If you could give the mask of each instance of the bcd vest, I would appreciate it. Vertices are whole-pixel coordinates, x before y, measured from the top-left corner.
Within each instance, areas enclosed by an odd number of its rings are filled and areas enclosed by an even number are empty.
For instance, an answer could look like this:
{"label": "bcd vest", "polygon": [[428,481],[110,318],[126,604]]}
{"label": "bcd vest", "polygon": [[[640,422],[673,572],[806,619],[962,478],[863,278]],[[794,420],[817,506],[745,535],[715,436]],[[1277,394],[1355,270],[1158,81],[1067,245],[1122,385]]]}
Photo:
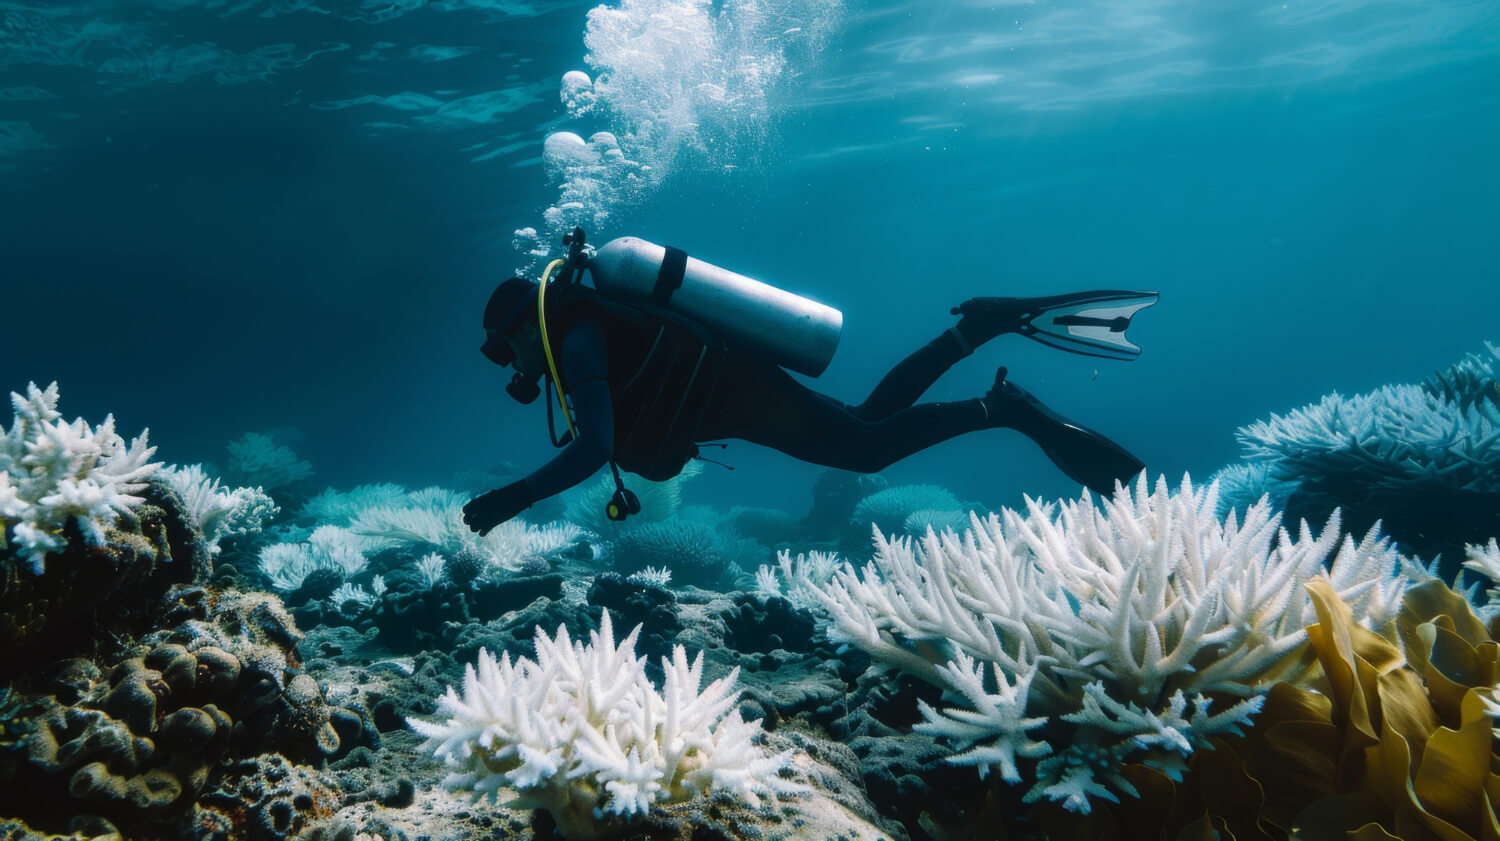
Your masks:
{"label": "bcd vest", "polygon": [[[609,358],[608,379],[614,414],[614,461],[620,468],[654,482],[675,477],[699,451],[694,439],[709,405],[727,353],[723,341],[697,323],[662,307],[644,303],[623,303],[605,297],[585,286],[567,290],[577,301],[564,305],[564,325],[593,313],[603,321]],[[562,369],[563,386],[566,391],[567,372]],[[554,348],[562,343],[554,337]]]}

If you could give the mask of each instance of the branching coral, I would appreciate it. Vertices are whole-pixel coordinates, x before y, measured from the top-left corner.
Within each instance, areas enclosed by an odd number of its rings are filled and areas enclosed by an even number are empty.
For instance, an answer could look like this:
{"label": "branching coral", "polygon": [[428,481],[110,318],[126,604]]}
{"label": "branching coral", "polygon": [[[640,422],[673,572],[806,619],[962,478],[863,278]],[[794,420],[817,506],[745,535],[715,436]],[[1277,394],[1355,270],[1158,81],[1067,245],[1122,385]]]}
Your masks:
{"label": "branching coral", "polygon": [[450,769],[445,786],[498,798],[501,788],[518,793],[511,806],[547,809],[569,841],[602,837],[622,822],[662,804],[684,801],[711,790],[759,805],[761,796],[789,793],[799,788],[777,776],[791,758],[788,753],[766,756],[754,744],[760,722],[744,722],[735,708],[737,669],[700,690],[703,673],[702,654],[689,663],[682,646],[675,647],[671,661],[663,657],[664,687],[659,693],[646,676],[644,660],[633,653],[639,625],[617,646],[607,611],[588,644],[572,643],[564,627],[552,638],[538,627],[535,638],[536,660],[495,658],[482,649],[477,666],[466,668],[462,696],[451,687],[438,705],[439,723],[408,718],[409,726],[427,739],[423,746]]}
{"label": "branching coral", "polygon": [[521,569],[529,560],[559,553],[576,543],[582,533],[578,527],[570,525],[531,525],[520,519],[509,520],[482,537],[472,531],[463,520],[462,509],[468,498],[454,491],[434,487],[411,492],[400,492],[396,486],[366,486],[367,492],[351,494],[352,499],[340,500],[325,496],[318,496],[316,510],[324,509],[337,512],[338,518],[347,520],[349,531],[368,539],[371,551],[403,546],[442,553],[449,558],[468,551],[477,553],[486,560],[485,574],[497,570],[515,571]]}
{"label": "branching coral", "polygon": [[12,392],[13,422],[9,430],[0,429],[0,551],[14,543],[17,552],[36,575],[44,573],[46,556],[65,548],[64,526],[71,520],[76,523],[87,540],[102,544],[105,530],[121,514],[144,500],[135,494],[144,488],[143,481],[161,466],[150,460],[156,449],[147,445],[147,431],[128,444],[116,432],[112,414],[96,429],[80,418],[67,424],[57,409],[59,390],[55,381],[44,390],[30,382],[25,396]]}
{"label": "branching coral", "polygon": [[310,574],[326,569],[337,575],[336,586],[363,571],[368,563],[366,541],[348,530],[329,525],[317,528],[306,542],[273,544],[262,548],[259,554],[259,569],[271,587],[286,594],[300,589]]}
{"label": "branching coral", "polygon": [[1380,522],[1384,531],[1417,555],[1457,557],[1466,543],[1487,539],[1500,531],[1500,349],[1490,344],[1488,358],[1473,355],[1422,385],[1394,385],[1350,398],[1333,393],[1315,404],[1241,428],[1238,433],[1248,465],[1226,469],[1222,506],[1241,510],[1265,494],[1292,519],[1324,519],[1337,507],[1353,529],[1366,529]]}
{"label": "branching coral", "polygon": [[[949,738],[966,750],[954,758],[1018,777],[1010,756],[1042,756],[1028,733],[1040,718],[1074,725],[1068,750],[1080,756],[1040,763],[1030,797],[1060,799],[1079,811],[1108,787],[1129,792],[1119,781],[1098,780],[1093,771],[1129,756],[1173,775],[1181,772],[1183,757],[1215,735],[1234,732],[1249,719],[1269,683],[1298,674],[1308,663],[1293,654],[1304,644],[1315,611],[1302,585],[1326,574],[1331,586],[1374,627],[1387,627],[1395,618],[1406,580],[1397,573],[1408,563],[1373,532],[1361,541],[1343,537],[1336,517],[1315,537],[1305,525],[1294,540],[1268,505],[1252,505],[1241,521],[1216,517],[1216,487],[1194,489],[1186,477],[1176,494],[1160,479],[1153,490],[1144,478],[1096,508],[1089,496],[1055,506],[1028,500],[1026,515],[1010,510],[979,519],[964,534],[928,532],[920,541],[876,535],[876,557],[861,570],[845,563],[824,591],[796,584],[813,579],[784,557],[793,589],[820,606],[830,635],[967,700],[971,707],[940,711],[924,707],[925,731]],[[987,662],[1000,692],[991,693],[982,675]],[[1225,696],[1225,707],[1210,711],[1213,695]]]}
{"label": "branching coral", "polygon": [[163,476],[182,496],[185,506],[196,522],[210,551],[216,555],[220,550],[219,542],[226,538],[259,531],[265,522],[276,516],[280,507],[260,488],[241,487],[230,490],[222,488],[218,479],[209,476],[199,464],[171,468],[162,471]]}

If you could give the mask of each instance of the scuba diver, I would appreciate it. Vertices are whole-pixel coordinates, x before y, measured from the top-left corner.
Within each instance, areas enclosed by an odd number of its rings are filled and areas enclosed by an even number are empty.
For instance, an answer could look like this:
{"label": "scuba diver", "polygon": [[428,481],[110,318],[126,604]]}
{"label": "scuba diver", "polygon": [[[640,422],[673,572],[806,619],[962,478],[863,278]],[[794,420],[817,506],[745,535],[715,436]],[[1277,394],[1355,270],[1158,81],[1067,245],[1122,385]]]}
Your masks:
{"label": "scuba diver", "polygon": [[[621,469],[654,481],[670,479],[709,442],[737,439],[767,446],[806,462],[862,473],[873,473],[916,452],[967,432],[1012,428],[1034,441],[1063,473],[1104,497],[1145,467],[1118,444],[1050,409],[998,369],[993,385],[983,397],[953,402],[916,403],[922,394],[954,364],[997,336],[1013,332],[1075,354],[1129,360],[1141,351],[1124,336],[1134,313],[1157,302],[1157,293],[1105,290],[1040,297],[984,297],[969,299],[951,310],[960,320],[891,369],[862,404],[849,405],[809,388],[792,377],[788,369],[816,377],[830,361],[843,324],[838,310],[631,236],[613,240],[590,255],[580,228],[563,238],[570,255],[549,265],[539,283],[515,276],[497,285],[485,309],[483,354],[497,365],[515,369],[507,393],[522,403],[534,402],[546,384],[549,433],[562,452],[527,477],[474,498],[462,509],[466,525],[483,535],[536,502],[569,489],[609,464],[617,487],[605,513],[615,521],[640,511],[639,500],[624,486]],[[555,433],[554,394],[567,431]],[[594,278],[593,289],[580,283],[584,269]]]}

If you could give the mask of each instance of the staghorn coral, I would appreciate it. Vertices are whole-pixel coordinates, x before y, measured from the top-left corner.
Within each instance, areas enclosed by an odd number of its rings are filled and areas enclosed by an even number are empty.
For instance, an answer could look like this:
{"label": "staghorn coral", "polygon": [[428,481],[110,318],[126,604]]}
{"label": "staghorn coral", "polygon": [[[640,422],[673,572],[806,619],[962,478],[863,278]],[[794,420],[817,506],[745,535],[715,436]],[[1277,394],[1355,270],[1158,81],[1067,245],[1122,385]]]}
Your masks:
{"label": "staghorn coral", "polygon": [[[818,606],[830,639],[862,648],[878,662],[905,670],[968,703],[942,711],[923,703],[920,730],[953,741],[960,750],[950,761],[999,771],[1009,781],[1022,779],[1016,757],[1040,759],[1027,798],[1056,800],[1077,811],[1090,810],[1092,799],[1135,792],[1113,769],[1128,758],[1178,777],[1186,758],[1216,735],[1235,732],[1251,718],[1270,684],[1305,671],[1307,658],[1298,656],[1315,609],[1302,584],[1324,575],[1371,626],[1384,628],[1394,621],[1406,580],[1397,571],[1414,567],[1373,532],[1360,541],[1342,537],[1336,516],[1317,537],[1305,526],[1294,540],[1267,504],[1252,505],[1242,521],[1216,518],[1216,487],[1194,489],[1186,477],[1175,494],[1160,479],[1153,490],[1144,477],[1095,509],[1090,496],[1056,506],[1028,500],[1028,511],[975,516],[965,534],[928,532],[922,540],[876,538],[876,556],[862,570],[845,563],[823,591],[799,568],[812,564],[782,556],[792,591]],[[1045,721],[1068,728],[1063,750],[1030,735]]]}
{"label": "staghorn coral", "polygon": [[536,659],[498,660],[482,649],[477,664],[466,667],[462,696],[450,686],[438,705],[439,723],[409,718],[408,725],[427,740],[423,746],[451,769],[443,785],[496,798],[503,788],[517,793],[507,805],[547,810],[570,841],[603,837],[659,805],[684,801],[709,790],[760,805],[760,798],[800,790],[777,775],[790,761],[790,752],[767,757],[752,743],[760,730],[758,721],[745,723],[735,708],[737,669],[700,690],[703,667],[702,653],[690,664],[681,645],[663,662],[665,684],[659,693],[646,676],[643,659],[633,653],[639,626],[617,645],[607,611],[588,645],[571,642],[564,626],[551,638],[538,626],[535,638]]}
{"label": "staghorn coral", "polygon": [[63,530],[70,523],[76,524],[88,542],[96,546],[105,542],[105,531],[121,515],[144,501],[137,493],[145,487],[144,482],[161,464],[149,461],[156,448],[148,446],[146,430],[128,445],[116,432],[112,414],[96,429],[80,418],[68,424],[57,409],[60,391],[55,381],[44,390],[29,382],[26,396],[12,392],[13,422],[9,430],[0,429],[0,551],[14,550],[36,576],[44,573],[46,555],[63,551],[68,542]]}
{"label": "staghorn coral", "polygon": [[1486,591],[1487,604],[1476,607],[1476,611],[1483,621],[1489,622],[1500,615],[1500,541],[1492,537],[1487,545],[1471,545],[1467,547],[1467,559],[1464,564],[1465,568],[1480,573],[1489,579],[1491,585]]}

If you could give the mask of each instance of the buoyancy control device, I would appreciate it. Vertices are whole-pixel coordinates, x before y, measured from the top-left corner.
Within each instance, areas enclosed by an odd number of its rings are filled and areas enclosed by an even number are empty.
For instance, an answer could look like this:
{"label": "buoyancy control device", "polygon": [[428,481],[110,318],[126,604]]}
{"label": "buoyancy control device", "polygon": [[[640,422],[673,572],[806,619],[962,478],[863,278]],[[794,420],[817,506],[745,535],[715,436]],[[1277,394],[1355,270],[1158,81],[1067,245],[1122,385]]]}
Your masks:
{"label": "buoyancy control device", "polygon": [[[561,439],[553,434],[554,444],[561,446],[576,435],[570,406],[563,391],[546,319],[548,286],[557,285],[563,290],[580,287],[584,269],[592,276],[595,290],[608,298],[661,314],[661,321],[678,322],[672,329],[689,343],[696,339],[701,348],[697,354],[683,354],[680,347],[668,354],[651,352],[642,367],[643,373],[655,364],[681,387],[682,401],[673,407],[648,406],[646,412],[671,411],[664,432],[651,444],[662,451],[642,474],[654,479],[676,474],[684,460],[697,453],[690,439],[675,440],[674,427],[690,437],[689,424],[677,425],[687,415],[700,416],[710,395],[724,345],[737,347],[783,367],[815,377],[827,368],[839,341],[843,314],[831,307],[691,257],[679,249],[657,245],[635,237],[620,237],[601,246],[590,258],[585,249],[585,232],[577,227],[563,239],[570,256],[551,262],[544,273],[538,289],[537,310],[543,348],[550,374],[549,386],[558,385],[557,400],[569,433]],[[617,490],[605,509],[609,519],[618,521],[641,510],[637,496],[625,487],[614,458],[609,462]],[[553,428],[550,398],[548,402],[549,430]],[[661,426],[659,416],[646,426]],[[557,269],[558,280],[549,280]]]}

